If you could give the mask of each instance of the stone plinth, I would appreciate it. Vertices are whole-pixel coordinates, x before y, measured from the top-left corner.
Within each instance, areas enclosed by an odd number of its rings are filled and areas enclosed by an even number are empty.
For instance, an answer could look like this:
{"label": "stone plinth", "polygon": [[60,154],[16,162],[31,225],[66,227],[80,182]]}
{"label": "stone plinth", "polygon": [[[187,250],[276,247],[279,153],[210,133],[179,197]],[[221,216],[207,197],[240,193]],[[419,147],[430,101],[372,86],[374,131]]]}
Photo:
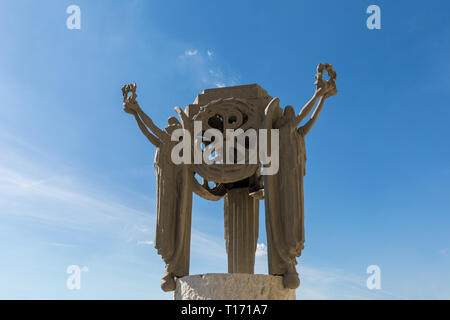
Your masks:
{"label": "stone plinth", "polygon": [[283,287],[282,277],[276,276],[258,274],[258,275],[234,273],[232,274],[210,274],[186,276],[176,280],[176,289],[174,295],[174,300],[295,300],[295,289],[287,289]]}

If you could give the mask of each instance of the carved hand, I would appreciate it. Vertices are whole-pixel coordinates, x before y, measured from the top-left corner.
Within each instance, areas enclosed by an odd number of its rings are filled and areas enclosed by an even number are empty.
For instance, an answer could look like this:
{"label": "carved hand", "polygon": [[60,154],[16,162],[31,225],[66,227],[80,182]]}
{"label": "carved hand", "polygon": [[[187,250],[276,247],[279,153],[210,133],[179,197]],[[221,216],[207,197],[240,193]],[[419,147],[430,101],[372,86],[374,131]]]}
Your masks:
{"label": "carved hand", "polygon": [[318,87],[317,85],[316,89],[314,93],[314,97],[316,98],[320,98],[320,97],[325,95],[327,89],[324,84],[324,86],[323,86]]}
{"label": "carved hand", "polygon": [[[336,84],[335,79],[336,81],[336,73],[331,65],[326,63],[324,64],[320,64],[317,66],[316,83],[315,81],[316,89],[314,96],[318,98],[322,96],[326,99],[327,98],[337,94]],[[323,79],[323,75],[326,71],[330,79],[328,81]]]}
{"label": "carved hand", "polygon": [[325,98],[323,99],[326,99],[337,94],[337,91],[336,86],[332,86],[334,87],[330,87],[326,92],[323,97]]}
{"label": "carved hand", "polygon": [[124,106],[123,110],[127,113],[134,115],[137,113],[136,111],[126,106],[125,107],[125,103]]}
{"label": "carved hand", "polygon": [[[128,84],[123,87],[122,86],[123,101],[124,111],[131,114],[135,114],[140,106],[136,100],[137,96],[136,91],[136,84]],[[129,95],[130,91],[132,93]]]}

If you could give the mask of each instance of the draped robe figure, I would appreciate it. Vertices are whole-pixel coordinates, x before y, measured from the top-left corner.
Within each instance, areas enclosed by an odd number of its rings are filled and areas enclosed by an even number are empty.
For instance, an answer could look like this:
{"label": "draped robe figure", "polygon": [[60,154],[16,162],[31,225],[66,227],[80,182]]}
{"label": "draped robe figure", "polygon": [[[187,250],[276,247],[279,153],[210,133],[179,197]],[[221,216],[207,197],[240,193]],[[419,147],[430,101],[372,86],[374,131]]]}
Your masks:
{"label": "draped robe figure", "polygon": [[[303,249],[305,240],[304,221],[304,207],[303,178],[305,174],[306,156],[305,137],[316,121],[322,109],[325,99],[337,93],[334,83],[321,83],[311,100],[304,107],[297,117],[292,106],[286,106],[283,112],[279,105],[279,99],[275,98],[268,105],[265,111],[266,117],[266,130],[279,129],[279,143],[280,149],[279,170],[277,174],[264,176],[264,182],[267,238],[268,244],[268,253],[269,273],[275,275],[282,275],[284,286],[288,288],[297,288],[299,284],[299,278],[295,267],[297,263],[296,258],[300,256]],[[312,110],[318,100],[320,100],[310,120],[303,126],[297,128],[300,123]]]}
{"label": "draped robe figure", "polygon": [[174,165],[170,157],[171,151],[174,144],[170,139],[170,135],[167,135],[155,153],[155,163],[157,194],[157,215],[155,245],[158,252],[162,257],[166,264],[166,273],[163,279],[162,287],[166,291],[173,290],[175,285],[174,281],[174,277],[181,277],[189,274],[190,247],[191,213],[192,211],[192,192],[190,186],[190,173],[187,165]]}
{"label": "draped robe figure", "polygon": [[[192,203],[193,191],[204,198],[215,201],[219,200],[221,196],[216,194],[217,190],[211,190],[208,186],[208,181],[204,181],[204,185],[200,185],[194,177],[194,172],[189,164],[174,164],[171,159],[172,148],[179,142],[171,141],[171,135],[176,129],[180,129],[192,124],[181,109],[177,107],[175,109],[182,120],[182,124],[174,117],[168,118],[168,124],[164,131],[157,127],[148,115],[143,112],[136,100],[136,85],[127,85],[122,89],[124,97],[124,111],[133,115],[141,131],[156,148],[154,163],[156,175],[157,197],[157,219],[156,226],[155,247],[167,266],[161,282],[161,288],[165,291],[175,291],[175,278],[189,275]],[[127,96],[130,90],[132,94]]]}
{"label": "draped robe figure", "polygon": [[176,129],[181,128],[181,125],[175,117],[169,117],[168,126],[163,130],[157,127],[147,115],[141,109],[136,101],[136,95],[134,91],[128,99],[124,91],[124,108],[126,112],[133,114],[141,131],[156,148],[154,163],[156,174],[157,198],[157,214],[155,246],[166,264],[166,271],[161,282],[161,286],[164,291],[171,291],[175,289],[175,277],[181,277],[189,274],[191,220],[192,204],[192,175],[187,164],[175,165],[171,160],[171,151],[176,142],[171,141],[171,133]]}

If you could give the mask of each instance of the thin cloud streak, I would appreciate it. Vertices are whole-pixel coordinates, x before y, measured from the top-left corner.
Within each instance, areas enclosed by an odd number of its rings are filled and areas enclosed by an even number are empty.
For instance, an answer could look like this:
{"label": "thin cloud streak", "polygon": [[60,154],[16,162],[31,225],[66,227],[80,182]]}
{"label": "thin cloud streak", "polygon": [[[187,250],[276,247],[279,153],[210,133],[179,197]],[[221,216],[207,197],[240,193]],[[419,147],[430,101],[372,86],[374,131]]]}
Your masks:
{"label": "thin cloud streak", "polygon": [[297,266],[301,282],[300,286],[296,291],[297,299],[317,299],[321,300],[336,299],[340,300],[353,299],[361,300],[364,299],[403,299],[384,290],[369,290],[366,286],[366,278],[362,276],[352,274],[336,269],[326,269],[313,267],[301,264]]}
{"label": "thin cloud streak", "polygon": [[265,244],[263,243],[258,243],[257,246],[255,256],[258,257],[264,256],[267,255],[267,248]]}
{"label": "thin cloud streak", "polygon": [[27,217],[48,222],[54,225],[71,229],[88,231],[105,230],[110,226],[115,225],[115,230],[120,224],[125,233],[133,229],[132,224],[153,224],[154,217],[153,213],[136,209],[119,201],[100,186],[87,184],[81,181],[75,176],[69,174],[63,169],[54,168],[51,163],[48,167],[42,165],[46,161],[32,160],[36,156],[35,149],[22,152],[17,147],[20,143],[18,138],[10,139],[5,139],[5,135],[0,135],[0,147],[1,151],[0,162],[0,213],[4,219],[12,221],[18,216]]}
{"label": "thin cloud streak", "polygon": [[198,50],[186,50],[185,53],[186,56],[194,56],[198,54]]}

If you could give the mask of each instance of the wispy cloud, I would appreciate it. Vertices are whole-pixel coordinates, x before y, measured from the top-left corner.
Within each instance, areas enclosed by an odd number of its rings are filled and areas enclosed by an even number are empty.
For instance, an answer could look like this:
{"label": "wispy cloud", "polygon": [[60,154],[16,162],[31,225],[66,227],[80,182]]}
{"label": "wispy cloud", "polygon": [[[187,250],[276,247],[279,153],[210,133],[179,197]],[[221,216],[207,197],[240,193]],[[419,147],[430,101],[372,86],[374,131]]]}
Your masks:
{"label": "wispy cloud", "polygon": [[[39,179],[34,178],[13,169],[0,167],[0,202],[15,206],[14,214],[22,213],[36,218],[63,223],[69,226],[91,229],[94,225],[102,225],[124,219],[128,220],[132,217],[143,217],[150,214],[147,212],[143,212],[114,201],[106,196],[96,195],[81,190],[83,186],[77,186],[76,178],[66,175],[51,176],[47,178]],[[35,206],[32,204],[39,204],[47,210],[41,210],[39,206]],[[61,208],[64,208],[64,214],[61,213]],[[33,207],[33,211],[28,209]]]}
{"label": "wispy cloud", "polygon": [[[229,72],[224,72],[223,63],[220,62],[214,51],[210,49],[201,52],[198,49],[190,49],[185,51],[183,55],[179,56],[181,68],[189,72],[191,76],[193,76],[195,80],[199,82],[198,85],[204,88],[215,87],[221,87],[239,85],[239,78],[236,74],[232,74]],[[202,52],[206,52],[206,54],[202,53]]]}
{"label": "wispy cloud", "polygon": [[54,247],[55,247],[72,248],[76,246],[77,245],[65,243],[51,242],[47,244]]}
{"label": "wispy cloud", "polygon": [[204,233],[194,229],[191,236],[191,249],[194,254],[210,259],[215,259],[219,262],[223,262],[227,260],[225,246],[225,241],[217,238],[208,234]]}
{"label": "wispy cloud", "polygon": [[301,282],[300,286],[296,291],[297,299],[336,299],[340,300],[349,299],[398,299],[400,298],[384,290],[369,290],[366,286],[366,280],[365,276],[352,274],[338,269],[329,269],[313,267],[300,264],[297,268],[299,273]]}
{"label": "wispy cloud", "polygon": [[185,53],[186,56],[194,56],[198,54],[198,50],[194,49],[196,50],[186,50]]}
{"label": "wispy cloud", "polygon": [[[114,195],[110,194],[100,187],[81,180],[65,168],[58,168],[51,163],[46,166],[46,161],[39,157],[34,149],[18,150],[20,139],[14,138],[12,146],[7,144],[12,140],[4,135],[0,135],[0,212],[3,218],[11,220],[18,216],[27,217],[50,223],[56,226],[77,230],[93,231],[104,230],[113,225],[120,228],[127,237],[131,237],[130,231],[136,231],[135,224],[146,225],[153,224],[154,216],[151,212],[142,211],[121,202]],[[33,161],[34,157],[40,160]]]}
{"label": "wispy cloud", "polygon": [[137,244],[140,245],[153,245],[153,241],[149,240],[144,240],[142,241],[137,241]]}
{"label": "wispy cloud", "polygon": [[256,251],[255,255],[258,257],[267,255],[267,248],[265,244],[263,243],[259,243],[258,242]]}

